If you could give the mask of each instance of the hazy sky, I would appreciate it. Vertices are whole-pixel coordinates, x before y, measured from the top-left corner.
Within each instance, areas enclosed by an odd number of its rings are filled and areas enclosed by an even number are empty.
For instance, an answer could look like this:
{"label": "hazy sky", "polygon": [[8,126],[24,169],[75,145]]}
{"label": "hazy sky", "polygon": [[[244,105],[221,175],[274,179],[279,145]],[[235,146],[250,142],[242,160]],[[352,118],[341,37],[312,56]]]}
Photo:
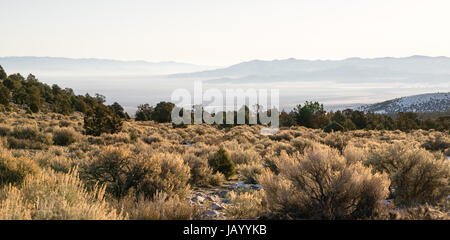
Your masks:
{"label": "hazy sky", "polygon": [[50,56],[84,58],[104,58],[128,60],[177,61],[208,65],[222,66],[255,59],[271,60],[288,58],[315,59],[340,59],[350,57],[380,57],[389,56],[400,57],[413,55],[450,56],[450,13],[450,1],[446,0],[245,0],[104,0],[79,0],[75,1],[53,0],[0,0],[0,56]]}

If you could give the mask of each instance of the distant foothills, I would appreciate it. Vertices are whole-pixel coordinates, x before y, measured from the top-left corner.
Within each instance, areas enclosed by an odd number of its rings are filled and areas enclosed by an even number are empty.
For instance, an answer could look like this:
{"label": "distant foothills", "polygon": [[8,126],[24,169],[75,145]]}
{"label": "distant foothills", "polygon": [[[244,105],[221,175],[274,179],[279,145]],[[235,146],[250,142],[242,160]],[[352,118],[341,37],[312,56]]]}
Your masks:
{"label": "distant foothills", "polygon": [[25,74],[33,73],[35,74],[58,75],[83,76],[90,75],[100,75],[104,76],[117,75],[163,75],[168,74],[192,72],[214,69],[217,67],[210,66],[206,66],[170,61],[161,62],[135,61],[127,61],[106,59],[90,58],[79,58],[81,59],[58,57],[45,57],[25,56],[21,57],[15,56],[9,57],[0,57],[0,65],[11,72]]}

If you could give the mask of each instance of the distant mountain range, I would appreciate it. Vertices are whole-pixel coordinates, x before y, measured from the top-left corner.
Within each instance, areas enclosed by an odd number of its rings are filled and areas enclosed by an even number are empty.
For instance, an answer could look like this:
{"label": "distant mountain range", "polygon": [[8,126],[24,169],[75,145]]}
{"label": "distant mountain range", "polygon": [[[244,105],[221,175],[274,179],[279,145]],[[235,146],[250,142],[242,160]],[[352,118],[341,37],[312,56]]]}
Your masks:
{"label": "distant mountain range", "polygon": [[136,61],[124,61],[92,58],[80,59],[53,57],[0,57],[0,65],[10,73],[14,73],[18,72],[25,75],[29,73],[41,76],[96,76],[131,75],[135,76],[144,75],[164,75],[177,73],[196,72],[216,68],[209,66],[203,66],[186,63],[172,62],[158,62]]}
{"label": "distant mountain range", "polygon": [[302,60],[293,58],[282,60],[265,61],[257,60],[241,63],[225,68],[204,71],[192,73],[184,73],[171,75],[171,77],[178,78],[199,78],[206,79],[208,83],[246,83],[269,82],[292,82],[315,81],[334,81],[342,83],[349,82],[349,83],[358,82],[364,83],[385,82],[404,82],[417,83],[450,81],[450,58],[444,57],[413,56],[402,58],[393,58],[389,57],[383,58],[364,59],[360,58],[351,58],[343,60]]}
{"label": "distant mountain range", "polygon": [[418,113],[429,112],[450,112],[450,92],[445,93],[435,93],[423,94],[405,97],[399,98],[394,99],[382,102],[368,105],[364,105],[356,109],[368,112],[380,113],[384,114],[404,112],[414,112]]}
{"label": "distant mountain range", "polygon": [[120,75],[137,76],[166,75],[170,78],[191,78],[202,79],[209,83],[246,83],[289,82],[305,82],[332,81],[342,83],[370,83],[385,82],[430,83],[450,82],[450,58],[443,57],[412,56],[404,58],[375,58],[371,59],[353,58],[342,60],[303,60],[291,58],[289,59],[268,61],[256,60],[240,63],[224,68],[218,68],[210,66],[203,66],[186,63],[170,62],[126,61],[90,58],[82,59],[51,57],[0,57],[0,64],[10,73],[18,72],[24,74],[32,73],[39,76],[116,76]]}

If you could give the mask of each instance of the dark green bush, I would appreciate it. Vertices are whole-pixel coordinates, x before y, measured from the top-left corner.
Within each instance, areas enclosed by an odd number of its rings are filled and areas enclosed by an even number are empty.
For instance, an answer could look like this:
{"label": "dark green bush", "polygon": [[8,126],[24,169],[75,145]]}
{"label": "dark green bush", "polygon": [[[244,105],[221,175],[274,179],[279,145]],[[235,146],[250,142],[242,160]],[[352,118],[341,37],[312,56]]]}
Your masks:
{"label": "dark green bush", "polygon": [[344,127],[339,123],[334,121],[329,124],[323,129],[325,133],[326,132],[329,133],[335,131],[343,131],[344,129]]}
{"label": "dark green bush", "polygon": [[84,121],[84,128],[87,135],[99,136],[103,133],[113,134],[121,131],[123,122],[121,118],[116,114],[114,113],[112,109],[106,106],[98,104],[92,109],[94,110],[89,111],[85,114]]}
{"label": "dark green bush", "polygon": [[220,148],[213,158],[209,160],[209,164],[215,172],[219,172],[221,173],[228,179],[234,175],[235,173],[235,168],[234,164],[229,155],[223,147],[220,147]]}
{"label": "dark green bush", "polygon": [[12,97],[10,92],[9,89],[2,84],[0,82],[0,104],[5,105],[3,106],[8,107]]}
{"label": "dark green bush", "polygon": [[60,128],[62,129],[58,129],[53,132],[53,141],[55,145],[63,146],[67,146],[75,142],[76,142],[79,137],[78,133],[74,130],[71,128]]}

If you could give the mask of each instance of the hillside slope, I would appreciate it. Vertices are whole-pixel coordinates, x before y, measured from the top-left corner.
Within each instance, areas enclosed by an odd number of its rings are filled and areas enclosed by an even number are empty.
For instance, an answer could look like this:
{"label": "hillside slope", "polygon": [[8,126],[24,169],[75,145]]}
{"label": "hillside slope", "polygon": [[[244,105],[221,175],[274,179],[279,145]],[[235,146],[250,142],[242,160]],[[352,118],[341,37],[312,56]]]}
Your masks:
{"label": "hillside slope", "polygon": [[417,95],[399,98],[394,99],[378,103],[367,105],[362,106],[358,109],[366,112],[383,113],[413,112],[421,113],[422,112],[446,112],[450,111],[450,92],[445,93],[433,93]]}

